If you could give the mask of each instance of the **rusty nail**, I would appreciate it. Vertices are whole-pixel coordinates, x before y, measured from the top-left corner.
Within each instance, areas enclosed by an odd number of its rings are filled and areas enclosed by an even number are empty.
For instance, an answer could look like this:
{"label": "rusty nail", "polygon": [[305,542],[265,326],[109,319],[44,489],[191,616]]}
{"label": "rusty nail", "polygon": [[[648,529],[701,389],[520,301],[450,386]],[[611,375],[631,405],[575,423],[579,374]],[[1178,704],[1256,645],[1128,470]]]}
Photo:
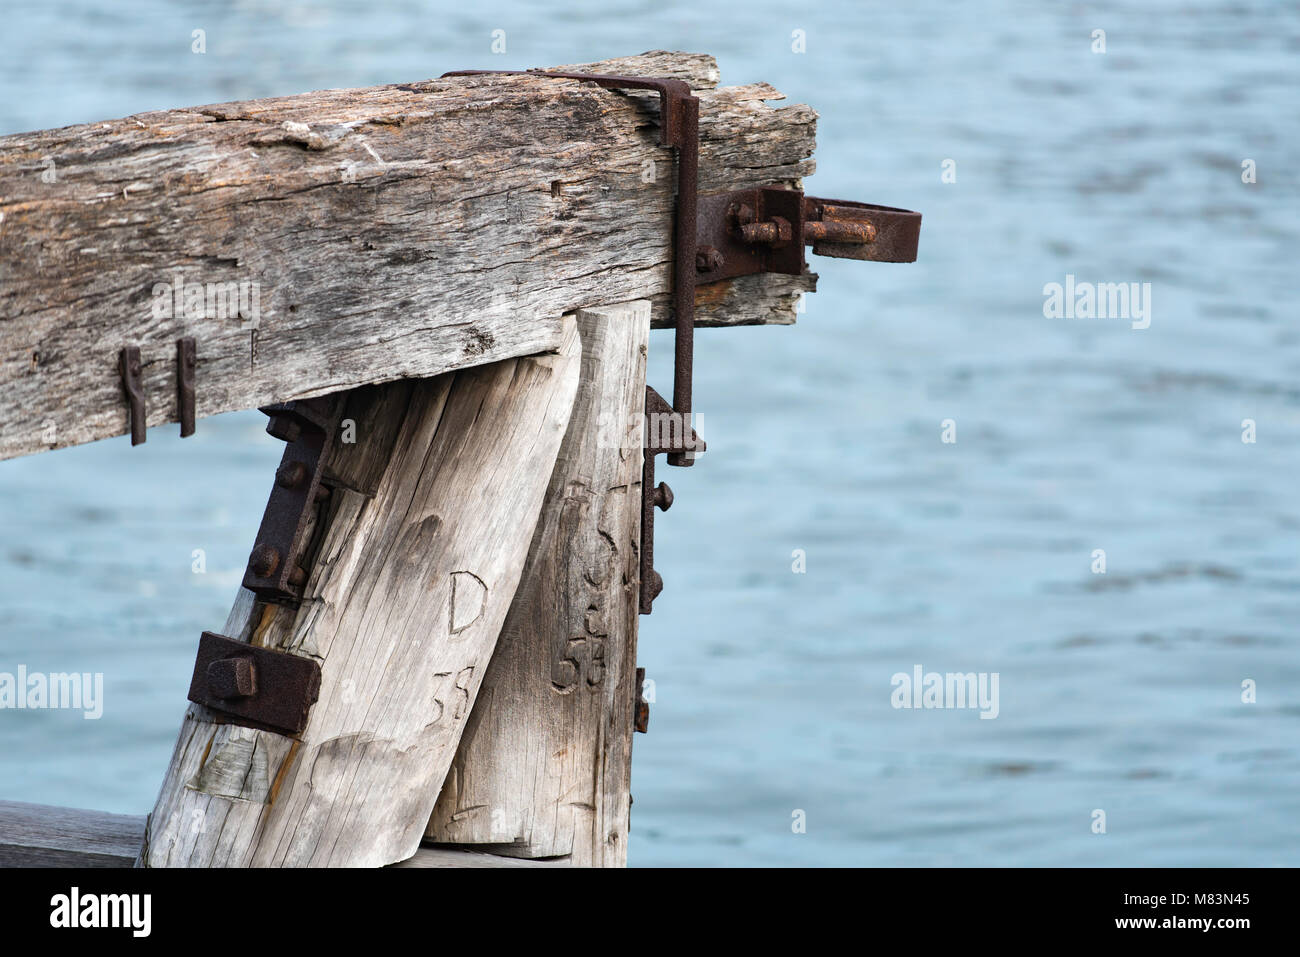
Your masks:
{"label": "rusty nail", "polygon": [[258,578],[270,578],[280,566],[280,554],[274,547],[268,544],[258,544],[250,557],[249,568]]}
{"label": "rusty nail", "polygon": [[144,392],[141,377],[141,360],[139,347],[129,346],[122,349],[119,358],[119,368],[130,411],[130,423],[131,445],[141,445],[146,439],[146,426]]}
{"label": "rusty nail", "polygon": [[212,697],[222,700],[246,697],[250,697],[256,694],[256,670],[250,657],[232,657],[211,662],[207,669],[207,682],[209,691]]}
{"label": "rusty nail", "polygon": [[184,337],[177,340],[178,417],[180,422],[180,437],[187,437],[195,433],[195,373],[197,361],[196,354],[196,340],[192,337]]}

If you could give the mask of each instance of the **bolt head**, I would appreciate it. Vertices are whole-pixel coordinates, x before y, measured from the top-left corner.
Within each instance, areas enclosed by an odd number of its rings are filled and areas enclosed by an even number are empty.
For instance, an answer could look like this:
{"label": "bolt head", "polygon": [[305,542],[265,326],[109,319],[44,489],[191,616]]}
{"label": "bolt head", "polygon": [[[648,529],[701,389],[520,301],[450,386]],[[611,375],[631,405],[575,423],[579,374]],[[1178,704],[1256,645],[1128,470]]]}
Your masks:
{"label": "bolt head", "polygon": [[290,489],[300,486],[306,479],[308,474],[306,465],[302,462],[294,460],[282,464],[276,472],[276,481],[282,487]]}
{"label": "bolt head", "polygon": [[657,507],[666,512],[671,508],[674,501],[674,495],[670,486],[664,482],[660,482],[654,491],[653,504]]}
{"label": "bolt head", "polygon": [[713,246],[704,246],[697,250],[696,257],[696,267],[698,272],[705,273],[717,271],[725,263],[722,254]]}
{"label": "bolt head", "polygon": [[730,223],[734,227],[752,224],[756,218],[755,210],[749,205],[744,203],[733,203],[728,208],[727,213],[727,217]]}
{"label": "bolt head", "polygon": [[268,544],[258,544],[250,555],[249,568],[256,577],[263,578],[268,578],[274,575],[280,564],[281,557],[277,549]]}
{"label": "bolt head", "polygon": [[252,659],[248,657],[233,657],[210,662],[207,671],[208,690],[212,697],[223,700],[253,696],[256,692],[256,670]]}

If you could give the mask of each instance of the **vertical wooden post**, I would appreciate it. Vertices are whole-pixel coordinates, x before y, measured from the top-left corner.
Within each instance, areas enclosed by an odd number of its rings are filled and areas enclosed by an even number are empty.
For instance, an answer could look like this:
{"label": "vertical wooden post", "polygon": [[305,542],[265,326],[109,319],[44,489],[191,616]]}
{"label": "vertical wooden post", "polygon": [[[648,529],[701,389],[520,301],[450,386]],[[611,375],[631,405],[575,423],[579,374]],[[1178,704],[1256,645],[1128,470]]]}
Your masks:
{"label": "vertical wooden post", "polygon": [[582,340],[582,372],[578,393],[532,541],[525,571],[457,754],[429,824],[427,838],[444,843],[497,845],[496,853],[535,858],[569,855],[574,865],[622,866],[626,863],[638,613],[643,411],[650,305],[644,300],[624,305],[579,311],[578,325]]}
{"label": "vertical wooden post", "polygon": [[500,362],[431,379],[370,389],[354,415],[357,444],[337,443],[326,468],[344,482],[330,497],[330,518],[300,609],[258,604],[244,591],[229,618],[227,634],[256,644],[315,658],[323,665],[320,695],[300,740],[219,722],[219,716],[196,705],[189,710],[147,832],[140,862],[153,866],[376,866],[401,861],[415,853],[514,595],[577,388],[581,351],[574,321],[567,319],[558,353]]}

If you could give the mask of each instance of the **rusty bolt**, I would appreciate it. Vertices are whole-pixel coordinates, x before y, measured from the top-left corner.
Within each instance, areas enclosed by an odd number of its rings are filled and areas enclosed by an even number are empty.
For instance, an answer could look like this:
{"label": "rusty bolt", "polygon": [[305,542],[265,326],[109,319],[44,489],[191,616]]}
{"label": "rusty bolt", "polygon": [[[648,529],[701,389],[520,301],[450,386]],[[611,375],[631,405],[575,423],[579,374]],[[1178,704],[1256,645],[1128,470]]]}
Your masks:
{"label": "rusty bolt", "polygon": [[318,486],[315,492],[315,501],[319,502],[323,501],[329,497],[331,493],[331,489],[323,484]]}
{"label": "rusty bolt", "polygon": [[653,500],[653,504],[657,507],[666,512],[670,509],[674,501],[674,495],[670,487],[664,482],[660,482],[654,491]]}
{"label": "rusty bolt", "polygon": [[282,464],[277,471],[276,480],[279,485],[287,489],[291,489],[301,485],[308,475],[307,467],[303,462],[294,460]]}
{"label": "rusty bolt", "polygon": [[248,657],[232,657],[210,662],[207,671],[207,681],[209,692],[212,697],[221,700],[246,697],[250,697],[256,694],[256,671],[253,660]]}
{"label": "rusty bolt", "polygon": [[290,573],[288,581],[292,586],[300,586],[306,581],[307,575],[306,571],[299,565]]}
{"label": "rusty bolt", "polygon": [[651,569],[649,583],[649,594],[651,601],[663,591],[664,585],[662,577],[656,570]]}
{"label": "rusty bolt", "polygon": [[853,244],[870,244],[876,240],[876,228],[872,223],[864,221],[844,222],[834,222],[810,221],[805,224],[805,241],[809,243],[819,242]]}
{"label": "rusty bolt", "polygon": [[249,567],[255,576],[261,578],[268,578],[274,575],[280,564],[281,556],[276,548],[268,544],[258,544],[250,556]]}
{"label": "rusty bolt", "polygon": [[747,243],[758,244],[780,245],[791,241],[793,234],[793,229],[788,220],[780,217],[774,217],[769,221],[740,226],[741,240]]}
{"label": "rusty bolt", "polygon": [[723,255],[713,246],[703,246],[698,249],[696,255],[696,266],[697,272],[707,273],[716,271],[721,268],[724,262]]}

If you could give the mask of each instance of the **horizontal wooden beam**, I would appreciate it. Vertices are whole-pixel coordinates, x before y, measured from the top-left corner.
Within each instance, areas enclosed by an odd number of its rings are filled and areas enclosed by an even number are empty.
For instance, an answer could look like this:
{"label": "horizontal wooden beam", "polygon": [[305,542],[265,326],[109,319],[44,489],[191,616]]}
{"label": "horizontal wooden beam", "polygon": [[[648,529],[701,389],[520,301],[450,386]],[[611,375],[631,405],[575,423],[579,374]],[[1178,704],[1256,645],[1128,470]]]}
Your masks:
{"label": "horizontal wooden beam", "polygon": [[[66,867],[129,868],[134,865],[144,838],[147,816],[113,814],[97,811],[0,800],[0,868],[17,867],[54,868]],[[475,849],[423,846],[409,859],[393,866],[403,868],[554,867],[569,865],[566,858],[538,861],[505,857]]]}
{"label": "horizontal wooden beam", "polygon": [[[197,414],[203,416],[404,378],[420,377],[558,348],[563,313],[612,301],[651,300],[656,324],[665,324],[671,279],[672,152],[657,143],[658,97],[556,78],[514,76],[452,78],[147,113],[116,120],[0,137],[0,459],[125,433],[129,419],[117,363],[123,347],[139,347],[147,424],[178,421],[176,340],[189,336],[197,341]],[[778,182],[796,187],[811,172],[816,113],[807,106],[769,107],[782,94],[764,83],[720,89],[711,56],[656,53],[577,68],[688,78],[701,100],[700,190],[704,194]],[[698,323],[720,325],[792,321],[797,298],[816,278],[767,275],[701,288]]]}
{"label": "horizontal wooden beam", "polygon": [[97,811],[6,801],[0,801],[0,867],[132,867],[139,852],[145,831],[145,816],[113,814]]}

